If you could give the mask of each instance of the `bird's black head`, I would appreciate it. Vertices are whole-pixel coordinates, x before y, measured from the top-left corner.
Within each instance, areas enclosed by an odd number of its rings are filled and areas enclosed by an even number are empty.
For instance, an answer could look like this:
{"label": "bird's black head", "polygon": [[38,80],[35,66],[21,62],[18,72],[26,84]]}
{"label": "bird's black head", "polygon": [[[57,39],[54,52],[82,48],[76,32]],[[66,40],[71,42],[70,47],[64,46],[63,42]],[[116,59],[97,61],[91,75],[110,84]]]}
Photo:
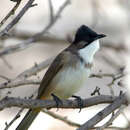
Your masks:
{"label": "bird's black head", "polygon": [[73,40],[73,44],[78,44],[80,42],[86,42],[85,46],[89,45],[90,43],[98,39],[105,37],[107,35],[102,34],[98,34],[92,30],[88,27],[84,25],[83,25],[77,30],[74,41]]}

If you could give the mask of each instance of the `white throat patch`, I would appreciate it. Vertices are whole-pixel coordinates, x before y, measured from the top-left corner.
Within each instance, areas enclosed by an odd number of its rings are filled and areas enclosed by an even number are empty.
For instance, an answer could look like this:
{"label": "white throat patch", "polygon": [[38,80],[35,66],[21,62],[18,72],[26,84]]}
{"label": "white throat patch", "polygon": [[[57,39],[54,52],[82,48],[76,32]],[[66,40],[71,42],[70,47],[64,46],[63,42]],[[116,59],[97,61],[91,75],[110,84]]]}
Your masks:
{"label": "white throat patch", "polygon": [[84,59],[86,63],[92,63],[93,59],[93,58],[95,54],[99,49],[100,47],[99,40],[95,40],[97,41],[92,41],[94,42],[90,43],[90,45],[86,46],[86,47],[79,50],[79,55]]}

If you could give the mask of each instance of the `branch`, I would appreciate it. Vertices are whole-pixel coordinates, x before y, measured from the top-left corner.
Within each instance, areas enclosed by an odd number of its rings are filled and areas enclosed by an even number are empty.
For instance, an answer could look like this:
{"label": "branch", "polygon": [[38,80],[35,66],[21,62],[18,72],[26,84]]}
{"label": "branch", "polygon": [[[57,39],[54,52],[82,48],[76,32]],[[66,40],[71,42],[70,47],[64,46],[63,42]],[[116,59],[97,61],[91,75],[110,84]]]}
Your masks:
{"label": "branch", "polygon": [[52,2],[51,0],[48,0],[49,4],[50,12],[50,21],[53,21],[54,15],[54,11],[53,7]]}
{"label": "branch", "polygon": [[[34,109],[37,108],[56,108],[57,106],[54,100],[42,100],[34,99],[36,100],[32,99],[24,99],[7,97],[3,99],[0,102],[0,110],[4,110],[2,109],[12,107],[30,108]],[[106,103],[112,103],[116,98],[119,99],[115,101],[117,101],[116,106],[120,106],[121,102],[122,104],[126,104],[127,100],[125,96],[126,95],[123,95],[119,97],[118,98],[114,96],[114,97],[106,95],[100,95],[102,96],[97,96],[86,99],[83,100],[83,108],[85,107],[89,107],[94,105]],[[77,100],[62,100],[63,104],[59,104],[59,108],[80,108],[80,106],[78,104]],[[110,108],[109,112],[111,110]],[[113,106],[115,107],[115,105]]]}
{"label": "branch", "polygon": [[124,108],[124,106],[121,106],[117,112],[113,114],[112,115],[110,119],[102,126],[97,129],[98,130],[105,130],[103,129],[110,127],[108,126],[112,125],[113,121],[121,114]]}
{"label": "branch", "polygon": [[[103,49],[107,49],[115,51],[119,53],[122,51],[127,52],[128,52],[128,50],[124,43],[119,43],[116,45],[112,42],[108,42],[104,41],[102,45]],[[15,29],[11,31],[11,34],[9,38],[13,38],[25,40],[26,39],[33,36],[34,34],[33,32],[25,31],[17,30]],[[47,35],[49,36],[44,36],[40,37],[39,42],[43,43],[44,42],[48,44],[61,43],[66,43],[66,40],[62,38],[58,38],[53,36]],[[51,13],[50,15],[52,15]]]}
{"label": "branch", "polygon": [[[14,29],[12,30],[11,31],[11,36],[8,38],[14,38],[22,40],[25,40],[29,38],[34,36],[34,33],[33,32],[25,31],[23,31]],[[43,45],[43,42],[49,44],[50,44],[61,43],[59,44],[64,43],[62,44],[66,43],[66,40],[62,38],[57,38],[56,36],[50,35],[45,36],[47,35],[43,36],[41,36],[38,41],[42,43]]]}
{"label": "branch", "polygon": [[[26,70],[20,74],[14,79],[11,79],[13,80],[7,78],[7,77],[0,75],[1,78],[6,78],[7,80],[7,81],[1,84],[0,85],[0,89],[11,88],[17,87],[25,85],[31,85],[40,84],[41,81],[39,79],[37,80],[38,79],[29,80],[25,79],[33,75],[35,75],[39,72],[44,69],[49,65],[50,65],[54,58],[54,57],[48,59],[47,60],[40,63],[41,64],[36,64],[32,67]],[[90,78],[94,78],[97,77],[95,78],[111,77],[112,79],[111,83],[107,84],[109,85],[112,84],[110,85],[114,84],[114,81],[124,76],[124,74],[120,73],[119,74],[105,73],[98,73],[96,74],[92,74],[91,73]]]}
{"label": "branch", "polygon": [[34,0],[29,0],[27,3],[19,13],[6,27],[0,32],[0,37],[3,36],[8,33],[9,30],[18,22],[25,13],[31,6],[32,8],[32,2],[33,4]]}
{"label": "branch", "polygon": [[49,115],[54,118],[59,120],[69,125],[69,126],[76,127],[80,127],[81,125],[68,119],[66,118],[68,117],[64,117],[60,115],[56,114],[53,112],[49,111],[45,109],[44,109],[41,111]]}
{"label": "branch", "polygon": [[49,58],[46,60],[38,64],[36,64],[32,67],[26,70],[17,76],[17,78],[21,79],[22,78],[26,78],[30,76],[35,75],[39,72],[44,69],[48,66],[50,65],[53,60],[55,56],[50,58]]}
{"label": "branch", "polygon": [[36,64],[32,67],[26,70],[20,74],[15,78],[11,80],[10,78],[8,81],[1,84],[0,85],[0,89],[9,88],[17,87],[21,85],[34,84],[39,84],[40,81],[38,80],[26,80],[25,78],[29,77],[30,76],[35,75],[40,71],[44,69],[51,63],[54,58],[51,58],[47,59],[48,60],[42,62],[38,64]]}
{"label": "branch", "polygon": [[[76,127],[80,127],[81,125],[81,124],[74,122],[68,119],[66,118],[68,117],[64,117],[55,113],[51,111],[46,110],[48,109],[44,109],[41,111],[49,115],[55,119],[57,119],[69,125],[69,126]],[[114,119],[115,121],[115,118],[119,115],[121,115],[119,114],[123,111],[121,110],[125,108],[123,107],[122,109],[122,107],[114,114],[116,115],[112,116],[112,118],[101,127],[94,127],[91,129],[97,130],[101,130],[103,127],[103,130],[107,130],[107,129],[111,130],[109,129],[113,130],[111,129],[116,130],[128,130],[130,129],[126,127],[126,128],[117,127],[111,126],[110,127],[108,126],[110,122],[111,123]]]}
{"label": "branch", "polygon": [[20,109],[18,113],[16,115],[10,122],[10,123],[5,122],[7,123],[5,123],[6,125],[5,129],[3,130],[8,130],[11,125],[19,118],[21,113],[23,112],[23,108],[21,109]]}
{"label": "branch", "polygon": [[22,43],[20,43],[16,45],[9,46],[0,51],[0,56],[4,56],[3,55],[12,53],[25,49],[29,47],[29,45],[33,44],[34,43],[40,39],[40,37],[44,35],[56,22],[60,16],[61,13],[68,4],[70,4],[70,0],[66,0],[63,4],[59,9],[56,15],[55,16],[54,18],[53,16],[53,21],[50,21],[48,25],[40,32],[34,35],[30,38],[26,40]]}
{"label": "branch", "polygon": [[16,4],[6,16],[0,23],[0,27],[4,24],[11,15],[14,15],[15,12],[19,6],[21,2],[21,0],[18,0],[16,3]]}
{"label": "branch", "polygon": [[127,105],[127,102],[125,94],[123,94],[121,95],[115,99],[113,103],[109,105],[101,111],[99,112],[93,117],[85,123],[78,129],[76,130],[88,130],[92,128],[98,123],[111,113],[121,106],[125,101]]}
{"label": "branch", "polygon": [[41,82],[41,80],[36,80],[32,79],[34,80],[18,80],[12,81],[8,81],[0,85],[0,89],[11,88],[19,87],[25,85],[37,85],[38,83],[38,86]]}

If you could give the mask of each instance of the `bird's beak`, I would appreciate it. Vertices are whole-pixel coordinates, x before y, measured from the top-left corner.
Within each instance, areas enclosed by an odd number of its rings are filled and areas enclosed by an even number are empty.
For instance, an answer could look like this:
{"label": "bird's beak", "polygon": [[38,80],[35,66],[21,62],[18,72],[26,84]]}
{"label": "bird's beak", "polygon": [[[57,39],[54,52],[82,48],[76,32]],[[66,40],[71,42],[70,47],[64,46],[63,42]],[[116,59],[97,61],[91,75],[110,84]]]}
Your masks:
{"label": "bird's beak", "polygon": [[96,38],[96,39],[100,39],[105,37],[107,36],[103,34],[99,34]]}

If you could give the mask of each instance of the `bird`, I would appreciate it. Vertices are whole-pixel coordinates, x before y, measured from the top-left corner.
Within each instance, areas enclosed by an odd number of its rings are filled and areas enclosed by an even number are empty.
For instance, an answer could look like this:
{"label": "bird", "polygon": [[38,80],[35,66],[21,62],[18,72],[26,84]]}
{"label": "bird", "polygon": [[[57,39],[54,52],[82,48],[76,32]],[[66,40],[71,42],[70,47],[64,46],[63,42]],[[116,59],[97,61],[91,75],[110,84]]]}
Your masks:
{"label": "bird", "polygon": [[[60,53],[58,54],[49,67],[44,76],[40,84],[40,86],[38,90],[38,94],[36,98],[37,99],[45,100],[48,99],[53,99],[52,94],[56,95],[59,99],[66,99],[70,97],[77,92],[85,85],[86,81],[89,76],[91,72],[91,69],[93,65],[93,61],[95,53],[100,49],[100,46],[99,39],[106,37],[106,35],[97,33],[87,26],[85,25],[81,25],[77,30],[74,39],[70,45]],[[39,113],[41,109],[39,108],[37,109],[30,109],[25,116],[16,129],[17,130],[27,130],[30,126]]]}

